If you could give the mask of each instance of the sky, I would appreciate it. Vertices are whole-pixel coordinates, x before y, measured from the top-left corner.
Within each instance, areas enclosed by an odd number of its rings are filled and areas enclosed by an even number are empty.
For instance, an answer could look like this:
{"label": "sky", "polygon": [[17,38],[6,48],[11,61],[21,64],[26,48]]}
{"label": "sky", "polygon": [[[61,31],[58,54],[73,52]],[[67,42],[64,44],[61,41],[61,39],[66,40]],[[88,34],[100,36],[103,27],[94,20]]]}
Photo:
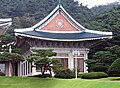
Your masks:
{"label": "sky", "polygon": [[111,3],[116,1],[120,2],[120,0],[76,0],[74,1],[79,1],[79,3],[83,3],[83,5],[88,5],[89,8],[94,7],[95,5],[99,6],[97,5],[102,5],[103,4],[104,5],[108,3]]}

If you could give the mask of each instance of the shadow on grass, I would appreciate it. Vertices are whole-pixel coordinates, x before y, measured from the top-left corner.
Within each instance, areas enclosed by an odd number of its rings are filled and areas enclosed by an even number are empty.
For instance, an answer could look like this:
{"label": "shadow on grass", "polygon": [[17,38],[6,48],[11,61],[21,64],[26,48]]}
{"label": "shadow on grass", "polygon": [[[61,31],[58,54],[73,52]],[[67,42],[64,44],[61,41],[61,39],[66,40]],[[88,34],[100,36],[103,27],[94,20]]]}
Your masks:
{"label": "shadow on grass", "polygon": [[32,76],[28,76],[30,77],[34,77],[41,78],[52,78],[50,74],[44,74],[43,76],[40,74]]}
{"label": "shadow on grass", "polygon": [[120,77],[116,77],[111,79],[109,80],[111,81],[120,81]]}
{"label": "shadow on grass", "polygon": [[120,81],[120,78],[116,79],[111,79],[111,81]]}

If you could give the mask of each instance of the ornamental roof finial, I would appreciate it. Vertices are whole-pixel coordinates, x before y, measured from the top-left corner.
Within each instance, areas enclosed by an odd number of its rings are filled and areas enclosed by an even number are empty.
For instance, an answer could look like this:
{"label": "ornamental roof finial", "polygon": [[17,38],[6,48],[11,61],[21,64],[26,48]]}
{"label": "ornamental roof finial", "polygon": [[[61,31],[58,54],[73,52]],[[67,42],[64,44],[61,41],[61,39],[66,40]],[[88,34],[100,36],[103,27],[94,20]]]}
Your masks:
{"label": "ornamental roof finial", "polygon": [[61,0],[58,0],[58,4],[61,5]]}

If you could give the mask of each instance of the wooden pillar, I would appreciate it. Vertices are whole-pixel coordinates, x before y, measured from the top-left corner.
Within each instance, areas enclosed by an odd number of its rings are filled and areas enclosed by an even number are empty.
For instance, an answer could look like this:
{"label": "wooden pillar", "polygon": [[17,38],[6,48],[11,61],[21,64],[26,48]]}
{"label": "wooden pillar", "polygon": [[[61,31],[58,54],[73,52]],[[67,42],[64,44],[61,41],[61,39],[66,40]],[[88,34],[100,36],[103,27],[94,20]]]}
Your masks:
{"label": "wooden pillar", "polygon": [[20,60],[19,67],[19,76],[22,76],[22,62]]}
{"label": "wooden pillar", "polygon": [[26,61],[24,64],[24,73],[26,76]]}
{"label": "wooden pillar", "polygon": [[17,70],[17,74],[19,75],[16,76],[20,76],[20,62],[18,62]]}
{"label": "wooden pillar", "polygon": [[9,68],[8,66],[9,70],[8,76],[12,76],[12,70],[13,72],[12,64],[9,62],[11,61],[8,62]]}
{"label": "wooden pillar", "polygon": [[26,67],[27,70],[26,73],[27,76],[29,74],[28,71],[29,68],[28,67],[29,63],[28,65],[28,60],[26,63],[27,66]]}
{"label": "wooden pillar", "polygon": [[23,63],[21,64],[22,68],[22,77],[24,74],[24,64]]}
{"label": "wooden pillar", "polygon": [[25,76],[25,64],[23,62],[22,66],[23,74],[22,76]]}
{"label": "wooden pillar", "polygon": [[68,68],[72,70],[74,69],[74,62],[72,50],[71,49],[69,53],[68,64]]}
{"label": "wooden pillar", "polygon": [[31,76],[31,62],[29,62],[29,73]]}
{"label": "wooden pillar", "polygon": [[88,73],[88,69],[87,64],[85,61],[86,60],[88,59],[88,55],[89,51],[87,50],[85,50],[84,58],[84,73]]}

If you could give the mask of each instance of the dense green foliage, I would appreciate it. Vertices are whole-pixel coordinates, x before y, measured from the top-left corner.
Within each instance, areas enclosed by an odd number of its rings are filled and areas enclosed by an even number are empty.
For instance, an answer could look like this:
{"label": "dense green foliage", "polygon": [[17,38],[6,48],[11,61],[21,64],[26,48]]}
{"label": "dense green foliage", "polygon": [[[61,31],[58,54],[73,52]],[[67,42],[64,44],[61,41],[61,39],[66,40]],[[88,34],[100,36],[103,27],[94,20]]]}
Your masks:
{"label": "dense green foliage", "polygon": [[68,79],[75,78],[74,72],[69,69],[60,69],[62,70],[58,70],[60,71],[56,73],[54,77],[57,78],[64,78]]}
{"label": "dense green foliage", "polygon": [[119,2],[115,2],[105,5],[96,6],[92,8],[91,9],[94,15],[94,17],[91,21],[90,23],[86,24],[86,27],[90,29],[104,31],[112,31],[113,33],[113,34],[117,35],[115,34],[119,35],[119,33],[120,29],[119,31],[120,25],[119,27],[120,23],[120,13],[119,15],[120,11],[120,6]]}
{"label": "dense green foliage", "polygon": [[[12,34],[7,33],[4,35],[0,35],[0,52],[9,52],[9,48],[11,42],[12,43],[15,41],[14,38],[15,40],[14,36],[10,35]],[[11,47],[12,47],[12,51],[13,53],[17,53],[21,54],[21,53],[20,49],[15,46],[14,47],[14,43]],[[4,46],[4,47],[3,48],[3,46]]]}
{"label": "dense green foliage", "polygon": [[10,62],[8,63],[12,65],[10,66],[12,70],[11,73],[12,71],[12,76],[15,76],[15,72],[16,64],[17,63],[21,61],[24,61],[25,60],[23,56],[19,54],[15,53],[11,53],[5,52],[4,53],[0,53],[0,62]]}
{"label": "dense green foliage", "polygon": [[51,71],[52,65],[51,67],[52,61],[52,59],[44,57],[37,56],[33,56],[29,58],[28,57],[28,61],[30,61],[34,62],[35,66],[38,71],[39,69],[42,74],[42,76],[43,78],[45,73],[48,69],[49,70],[51,77],[52,75]]}
{"label": "dense green foliage", "polygon": [[1,40],[0,46],[3,44],[7,44],[11,42],[12,42],[13,38],[14,37],[9,34],[4,34],[6,35],[0,35],[0,42]]}
{"label": "dense green foliage", "polygon": [[96,15],[101,14],[105,12],[107,12],[113,9],[114,8],[116,8],[120,5],[119,2],[114,2],[106,5],[102,5],[96,6],[91,8],[92,12]]}
{"label": "dense green foliage", "polygon": [[34,62],[36,69],[40,71],[42,74],[41,74],[43,78],[44,76],[46,71],[49,71],[51,77],[52,75],[52,68],[53,68],[52,64],[55,64],[59,61],[56,59],[52,59],[48,57],[53,56],[57,54],[51,50],[33,50],[36,54],[36,56],[33,56],[27,59],[29,61]]}
{"label": "dense green foliage", "polygon": [[92,71],[98,72],[102,71],[100,72],[106,72],[107,74],[107,71],[110,65],[119,57],[120,57],[119,53],[120,55],[120,47],[118,46],[113,46],[111,47],[106,48],[106,50],[104,51],[99,51],[95,53],[96,54],[91,57],[93,58],[91,58],[86,62],[88,63],[89,71],[91,71],[94,72]]}
{"label": "dense green foliage", "polygon": [[30,16],[23,16],[21,17],[14,17],[13,19],[13,23],[12,27],[15,28],[25,28],[33,26],[36,22],[35,18]]}
{"label": "dense green foliage", "polygon": [[96,16],[95,17],[91,22],[86,25],[87,28],[95,30],[110,31],[112,31],[114,33],[112,34],[119,35],[120,31],[119,27],[120,29],[120,13],[119,15],[120,11],[120,6],[117,8],[113,9],[110,11],[100,14]]}
{"label": "dense green foliage", "polygon": [[0,61],[10,61],[14,63],[14,62],[23,61],[24,59],[25,58],[21,55],[16,53],[12,53],[4,52],[5,53],[0,53]]}
{"label": "dense green foliage", "polygon": [[102,72],[89,72],[91,73],[86,73],[82,74],[81,78],[84,79],[91,79],[104,78],[108,77],[108,75],[106,73]]}
{"label": "dense green foliage", "polygon": [[120,77],[120,58],[116,59],[118,60],[115,60],[109,68],[108,71],[109,76],[113,76]]}

